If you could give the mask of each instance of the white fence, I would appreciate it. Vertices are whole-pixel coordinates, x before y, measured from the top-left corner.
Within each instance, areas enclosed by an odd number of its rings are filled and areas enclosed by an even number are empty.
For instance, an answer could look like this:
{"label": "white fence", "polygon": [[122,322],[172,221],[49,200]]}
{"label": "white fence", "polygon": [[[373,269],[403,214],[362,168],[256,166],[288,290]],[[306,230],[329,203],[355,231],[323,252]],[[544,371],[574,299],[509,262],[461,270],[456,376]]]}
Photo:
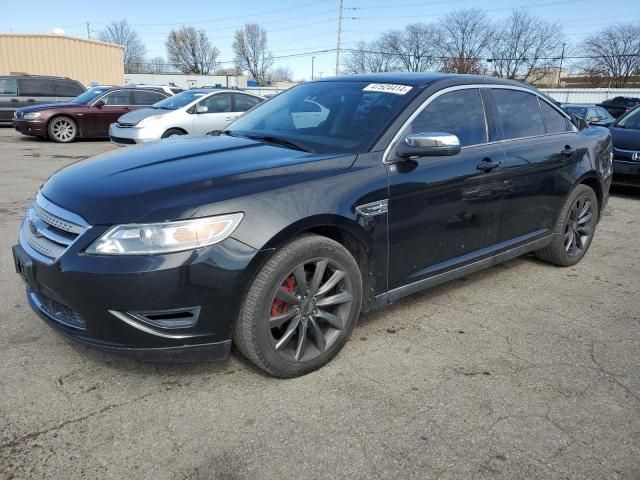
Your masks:
{"label": "white fence", "polygon": [[557,88],[553,89],[545,88],[539,89],[559,102],[566,103],[599,103],[607,99],[618,96],[635,97],[640,97],[640,89],[636,88],[626,88],[622,89],[614,88]]}

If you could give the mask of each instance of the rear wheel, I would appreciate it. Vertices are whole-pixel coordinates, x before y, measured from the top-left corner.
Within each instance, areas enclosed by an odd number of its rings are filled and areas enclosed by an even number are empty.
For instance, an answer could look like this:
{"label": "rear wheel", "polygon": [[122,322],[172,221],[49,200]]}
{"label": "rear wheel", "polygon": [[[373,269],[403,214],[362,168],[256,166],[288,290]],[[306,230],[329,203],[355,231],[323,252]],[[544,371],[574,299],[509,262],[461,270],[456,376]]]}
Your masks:
{"label": "rear wheel", "polygon": [[48,127],[48,136],[53,140],[60,143],[67,143],[72,141],[76,138],[78,131],[76,123],[71,118],[64,116],[59,116],[50,121]]}
{"label": "rear wheel", "polygon": [[168,130],[163,134],[161,138],[167,138],[180,135],[184,135],[186,133],[185,132],[179,129],[177,129],[173,128]]}
{"label": "rear wheel", "polygon": [[599,211],[597,197],[593,189],[586,185],[580,183],[568,197],[555,225],[552,240],[550,245],[534,253],[540,259],[561,266],[571,266],[576,264],[583,258],[591,244],[598,220]]}
{"label": "rear wheel", "polygon": [[321,367],[333,358],[344,345],[352,332],[360,312],[362,293],[361,275],[356,261],[342,245],[328,238],[308,235],[294,240],[277,251],[258,272],[245,297],[234,332],[234,343],[241,352],[258,367],[273,375],[280,377],[293,377],[305,374]]}

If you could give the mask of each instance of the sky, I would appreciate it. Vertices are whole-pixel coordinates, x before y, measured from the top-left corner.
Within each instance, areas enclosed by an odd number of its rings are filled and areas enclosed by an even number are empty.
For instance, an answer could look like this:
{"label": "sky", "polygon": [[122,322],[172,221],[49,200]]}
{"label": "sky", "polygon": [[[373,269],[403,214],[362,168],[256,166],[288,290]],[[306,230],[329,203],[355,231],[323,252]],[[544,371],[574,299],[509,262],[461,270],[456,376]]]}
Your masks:
{"label": "sky", "polygon": [[[67,0],[60,2],[45,0],[28,0],[28,13],[16,0],[0,0],[0,32],[50,33],[55,28],[63,28],[67,35],[87,37],[87,21],[92,38],[110,21],[126,18],[138,33],[146,46],[148,57],[166,56],[164,42],[171,29],[187,24],[205,30],[210,40],[221,51],[218,59],[224,67],[233,67],[232,45],[234,32],[246,22],[260,23],[267,32],[269,48],[274,56],[274,66],[287,66],[293,70],[295,79],[311,79],[313,63],[315,77],[335,75],[336,46],[340,0],[223,1],[190,0],[186,2],[176,1],[113,0],[107,3]],[[587,35],[608,25],[623,22],[640,23],[640,0],[616,0],[611,2],[600,0],[399,0],[392,2],[381,0],[344,0],[342,46],[348,48],[360,40],[368,41],[391,29],[401,29],[408,23],[436,21],[452,11],[461,9],[480,8],[486,11],[491,18],[497,20],[507,17],[513,8],[525,8],[531,13],[548,21],[559,21],[564,25],[567,38],[570,43],[576,44]]]}

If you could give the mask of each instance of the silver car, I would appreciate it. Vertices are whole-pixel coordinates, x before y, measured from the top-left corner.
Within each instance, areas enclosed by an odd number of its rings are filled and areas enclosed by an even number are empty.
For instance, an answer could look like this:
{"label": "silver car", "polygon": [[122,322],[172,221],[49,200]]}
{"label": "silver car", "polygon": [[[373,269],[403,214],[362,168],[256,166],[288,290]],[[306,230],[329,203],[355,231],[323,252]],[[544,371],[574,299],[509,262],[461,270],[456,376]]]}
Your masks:
{"label": "silver car", "polygon": [[263,101],[263,97],[240,91],[232,91],[225,89],[190,89],[156,103],[151,107],[130,112],[121,116],[116,123],[110,125],[109,134],[112,143],[122,146],[132,145],[174,136],[196,133],[203,133],[224,128],[245,112]]}

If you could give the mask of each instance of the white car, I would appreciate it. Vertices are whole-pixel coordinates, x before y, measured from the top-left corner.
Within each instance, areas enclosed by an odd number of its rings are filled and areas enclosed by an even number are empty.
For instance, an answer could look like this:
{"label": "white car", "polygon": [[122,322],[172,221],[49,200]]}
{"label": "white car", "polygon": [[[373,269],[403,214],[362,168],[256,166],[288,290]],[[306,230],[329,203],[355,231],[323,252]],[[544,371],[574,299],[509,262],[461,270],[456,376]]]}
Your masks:
{"label": "white car", "polygon": [[111,124],[109,130],[109,136],[112,143],[122,146],[127,146],[173,136],[197,133],[205,133],[214,130],[222,130],[245,112],[263,101],[262,97],[244,92],[224,89],[190,89],[156,103],[150,108],[141,109],[130,112],[119,117],[116,123]]}

